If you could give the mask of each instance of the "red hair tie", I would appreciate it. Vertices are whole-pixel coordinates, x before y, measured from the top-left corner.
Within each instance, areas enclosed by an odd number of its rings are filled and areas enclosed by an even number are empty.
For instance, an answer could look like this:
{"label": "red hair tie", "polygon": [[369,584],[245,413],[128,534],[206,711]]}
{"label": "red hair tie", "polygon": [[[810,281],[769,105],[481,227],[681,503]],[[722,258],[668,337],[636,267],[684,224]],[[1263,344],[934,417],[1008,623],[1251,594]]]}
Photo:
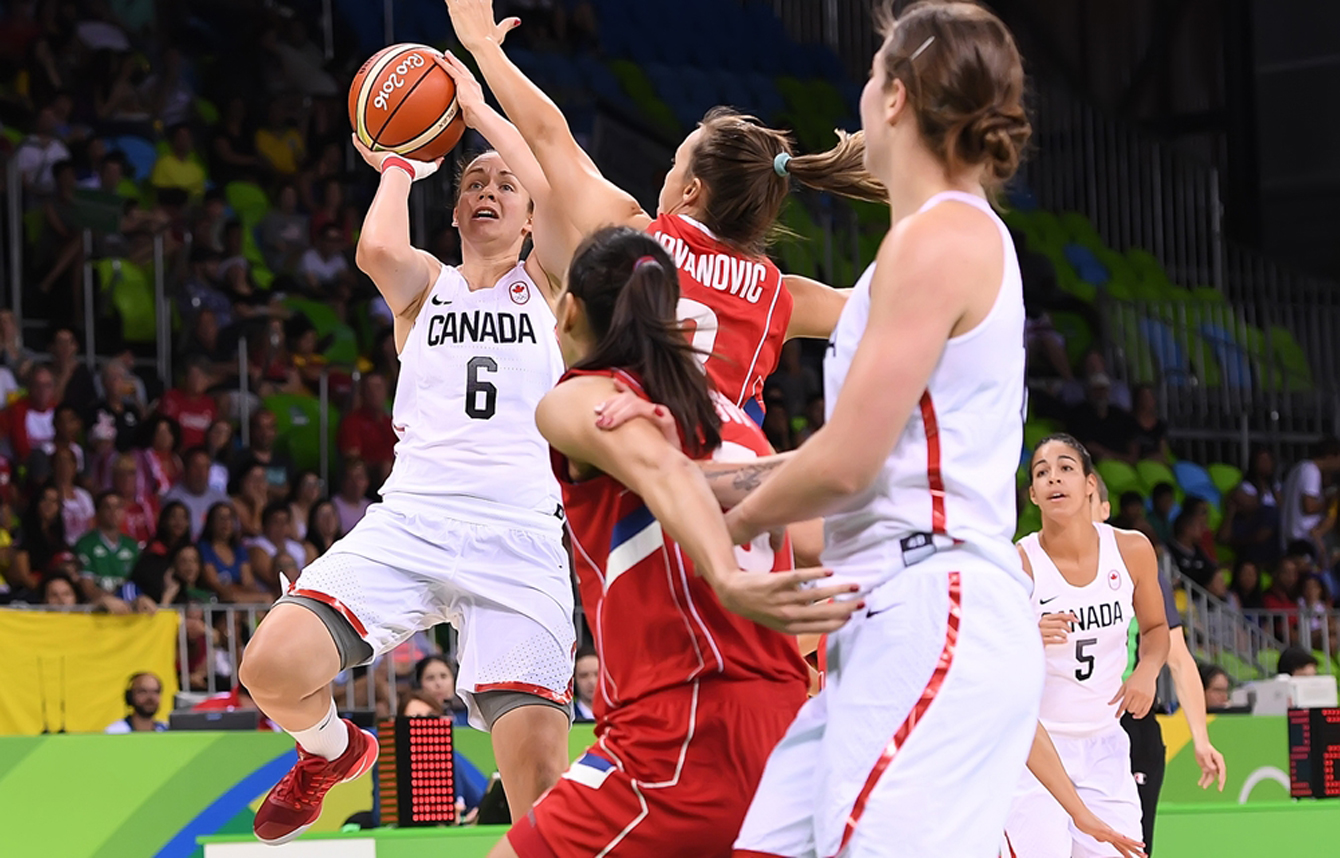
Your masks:
{"label": "red hair tie", "polygon": [[633,269],[635,270],[645,264],[659,264],[655,257],[648,255],[637,258]]}

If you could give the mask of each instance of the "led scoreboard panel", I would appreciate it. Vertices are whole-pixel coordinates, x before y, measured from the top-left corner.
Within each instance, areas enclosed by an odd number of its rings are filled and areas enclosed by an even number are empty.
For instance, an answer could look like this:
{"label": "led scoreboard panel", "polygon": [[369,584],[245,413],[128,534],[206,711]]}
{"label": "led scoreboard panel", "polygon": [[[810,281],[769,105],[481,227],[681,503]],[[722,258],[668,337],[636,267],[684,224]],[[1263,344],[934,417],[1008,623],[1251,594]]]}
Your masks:
{"label": "led scoreboard panel", "polygon": [[378,727],[380,751],[377,775],[383,824],[403,827],[456,824],[453,733],[451,719],[443,718],[404,716],[381,722]]}
{"label": "led scoreboard panel", "polygon": [[1291,795],[1296,798],[1319,798],[1340,797],[1340,708],[1317,708],[1303,709],[1291,708],[1288,712]]}

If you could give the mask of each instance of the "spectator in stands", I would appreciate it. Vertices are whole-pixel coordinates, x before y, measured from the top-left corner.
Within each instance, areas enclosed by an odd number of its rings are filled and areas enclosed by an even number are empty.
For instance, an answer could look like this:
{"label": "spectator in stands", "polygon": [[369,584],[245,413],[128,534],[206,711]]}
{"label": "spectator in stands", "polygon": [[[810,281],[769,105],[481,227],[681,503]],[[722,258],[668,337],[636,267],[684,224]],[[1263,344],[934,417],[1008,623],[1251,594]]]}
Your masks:
{"label": "spectator in stands", "polygon": [[49,346],[52,356],[51,368],[55,383],[55,399],[60,402],[66,402],[81,408],[97,398],[93,376],[80,354],[83,344],[81,338],[72,327],[62,326],[54,330]]}
{"label": "spectator in stands", "polygon": [[14,459],[18,464],[26,463],[34,450],[40,450],[43,444],[51,441],[55,436],[54,419],[55,406],[58,401],[54,374],[48,366],[41,365],[32,371],[28,395],[17,400],[0,413],[7,423],[6,433]]}
{"label": "spectator in stands", "polygon": [[236,454],[237,449],[234,443],[233,428],[231,423],[224,419],[215,419],[207,433],[205,447],[211,459],[209,485],[221,493],[226,492],[229,478],[227,462]]}
{"label": "spectator in stands", "polygon": [[307,550],[302,543],[291,538],[289,534],[291,527],[291,514],[288,504],[283,501],[275,501],[266,505],[262,514],[262,534],[247,541],[250,562],[258,580],[275,592],[281,593],[287,590],[287,584],[295,580],[297,576],[289,576],[286,583],[281,577],[276,560],[280,554],[287,554],[297,563],[297,571],[301,571],[314,556],[309,558]]}
{"label": "spectator in stands", "polygon": [[[228,328],[234,322],[234,310],[232,302],[224,290],[220,268],[223,259],[222,252],[203,247],[193,247],[190,257],[192,272],[182,287],[180,310],[186,319],[193,321],[203,312],[211,312],[218,329]],[[211,347],[204,352],[212,357],[213,351]]]}
{"label": "spectator in stands", "polygon": [[132,676],[125,692],[125,704],[132,710],[130,715],[109,725],[104,732],[108,734],[124,734],[134,732],[164,732],[169,728],[167,723],[153,720],[161,705],[162,681],[152,672],[140,672]]}
{"label": "spectator in stands", "polygon": [[160,497],[164,496],[182,480],[184,467],[179,455],[181,431],[175,419],[159,414],[150,417],[143,425],[140,447],[140,465],[149,491]]}
{"label": "spectator in stands", "polygon": [[166,391],[158,404],[158,412],[176,420],[181,427],[182,443],[187,449],[204,445],[206,432],[218,416],[218,407],[214,398],[207,393],[211,383],[210,362],[201,356],[192,356],[186,363],[182,386]]}
{"label": "spectator in stands", "polygon": [[1313,543],[1303,540],[1296,540],[1286,547],[1285,556],[1293,559],[1298,571],[1299,591],[1298,596],[1302,597],[1301,588],[1302,583],[1307,577],[1318,574],[1317,548]]}
{"label": "spectator in stands", "polygon": [[22,141],[13,155],[23,189],[28,196],[27,209],[36,208],[55,191],[54,165],[70,159],[71,154],[65,143],[57,137],[58,116],[52,105],[46,105],[38,111],[33,132]]}
{"label": "spectator in stands", "polygon": [[150,116],[138,92],[138,85],[143,81],[148,67],[142,56],[131,53],[117,55],[109,53],[106,57],[106,65],[98,80],[98,86],[94,95],[95,116],[103,127],[115,127],[122,131],[142,135],[150,129]]}
{"label": "spectator in stands", "polygon": [[1230,707],[1231,682],[1227,673],[1223,668],[1216,665],[1205,664],[1200,667],[1201,680],[1204,690],[1206,707],[1208,711],[1222,710]]}
{"label": "spectator in stands", "polygon": [[323,50],[312,42],[308,34],[305,17],[291,16],[281,27],[269,27],[262,35],[260,41],[261,48],[271,54],[279,64],[281,77],[287,91],[299,93],[308,97],[327,98],[340,94],[339,84],[325,69],[326,61]]}
{"label": "spectator in stands", "polygon": [[44,576],[41,586],[40,599],[40,605],[66,608],[85,603],[82,593],[71,578],[63,572],[51,572]]}
{"label": "spectator in stands", "polygon": [[[1124,382],[1111,380],[1103,353],[1095,348],[1086,353],[1081,363],[1081,379],[1087,380],[1095,375],[1109,376],[1109,401],[1111,405],[1129,412],[1132,407],[1132,392]],[[1062,397],[1064,403],[1073,408],[1084,402],[1086,395],[1086,386],[1077,381],[1063,386]]]}
{"label": "spectator in stands", "polygon": [[466,706],[456,695],[456,683],[457,671],[455,665],[442,655],[431,655],[420,660],[416,665],[414,687],[426,693],[439,702],[445,712],[449,713],[455,724],[465,725]]}
{"label": "spectator in stands", "polygon": [[228,205],[224,191],[220,187],[216,186],[207,190],[195,218],[191,231],[193,242],[197,245],[220,251],[224,250],[224,229],[230,219]]}
{"label": "spectator in stands", "polygon": [[82,534],[90,528],[96,515],[92,495],[82,487],[76,484],[78,470],[74,453],[67,449],[58,449],[52,456],[52,484],[56,487],[61,503],[61,514],[64,521],[66,534]]}
{"label": "spectator in stands", "polygon": [[76,410],[72,405],[63,403],[55,408],[53,419],[54,434],[52,439],[42,444],[39,450],[29,460],[29,479],[35,482],[45,481],[52,474],[54,454],[59,450],[69,451],[74,457],[76,469],[76,482],[84,471],[86,463],[83,447],[77,442],[82,433],[82,423]]}
{"label": "spectator in stands", "polygon": [[1161,548],[1162,543],[1146,515],[1144,501],[1139,492],[1135,491],[1126,491],[1120,496],[1118,513],[1111,521],[1112,526],[1120,529],[1137,531],[1145,535],[1154,546]]}
{"label": "spectator in stands", "polygon": [[119,452],[130,450],[137,439],[144,416],[136,395],[136,389],[124,362],[118,358],[112,358],[104,364],[100,377],[102,396],[87,404],[82,412],[85,425],[91,430],[99,426],[105,426],[113,435],[115,449]]}
{"label": "spectator in stands", "polygon": [[595,648],[588,643],[579,648],[575,655],[574,688],[574,720],[578,722],[592,722],[596,719],[593,710],[594,696],[599,676],[600,660]]}
{"label": "spectator in stands", "polygon": [[1328,436],[1315,444],[1310,457],[1295,464],[1287,475],[1281,497],[1280,517],[1281,521],[1280,532],[1281,544],[1285,546],[1296,540],[1307,540],[1320,545],[1322,535],[1318,530],[1326,515],[1326,496],[1325,481],[1340,473],[1340,440]]}
{"label": "spectator in stands", "polygon": [[363,374],[358,391],[358,405],[345,414],[341,420],[337,437],[337,447],[342,457],[363,459],[367,467],[371,484],[380,487],[389,473],[394,460],[394,449],[397,439],[392,424],[391,416],[387,409],[388,395],[386,380],[379,372],[370,372]]}
{"label": "spectator in stands", "polygon": [[1134,425],[1134,436],[1130,454],[1131,459],[1135,461],[1148,459],[1168,464],[1172,463],[1171,454],[1167,440],[1167,423],[1159,415],[1158,401],[1152,385],[1140,384],[1133,391],[1133,408],[1131,414]]}
{"label": "spectator in stands", "polygon": [[265,476],[265,467],[257,462],[253,461],[241,468],[230,485],[233,506],[238,520],[239,530],[245,540],[260,535],[262,529],[262,513],[269,500],[268,489]]}
{"label": "spectator in stands", "polygon": [[343,184],[337,177],[327,178],[323,186],[320,205],[311,215],[311,236],[314,244],[318,242],[323,231],[326,227],[333,224],[341,230],[344,246],[352,246],[355,226],[355,219],[352,212],[345,204],[345,197]]}
{"label": "spectator in stands", "polygon": [[782,403],[789,415],[801,415],[811,397],[820,392],[821,386],[817,373],[802,361],[801,340],[791,340],[783,346],[780,357],[780,364],[777,369],[767,380],[767,388],[774,389],[780,392]]}
{"label": "spectator in stands", "polygon": [[333,502],[327,498],[314,504],[309,515],[305,541],[309,554],[318,557],[326,553],[330,546],[343,535],[339,513]]}
{"label": "spectator in stands", "polygon": [[134,568],[140,552],[138,544],[122,532],[124,521],[124,500],[112,490],[99,493],[96,501],[94,526],[74,543],[74,550],[85,575],[92,579],[93,585],[107,593],[120,595]]}
{"label": "spectator in stands", "polygon": [[215,182],[222,187],[233,181],[248,181],[255,182],[259,179],[263,164],[256,153],[255,136],[247,121],[247,102],[243,97],[235,95],[228,99],[221,122],[216,126],[210,148],[210,172]]}
{"label": "spectator in stands", "polygon": [[298,473],[291,492],[287,500],[290,512],[290,525],[289,538],[301,542],[305,540],[311,512],[324,494],[324,483],[316,472],[309,470],[303,470]]}
{"label": "spectator in stands", "polygon": [[210,485],[210,476],[212,461],[207,451],[202,447],[194,447],[186,452],[183,479],[163,496],[164,502],[176,502],[182,504],[188,513],[189,531],[191,540],[199,539],[205,526],[207,514],[216,504],[230,504],[228,496]]}
{"label": "spectator in stands", "polygon": [[181,547],[191,543],[191,523],[188,510],[182,502],[173,500],[165,503],[160,511],[154,534],[141,551],[140,558],[132,575],[132,581],[159,580],[170,565],[171,559]]}
{"label": "spectator in stands", "polygon": [[198,155],[194,151],[194,139],[189,125],[182,123],[172,127],[169,133],[170,149],[159,156],[154,165],[149,181],[155,189],[175,188],[185,191],[191,200],[200,200],[204,196],[207,177]]}
{"label": "spectator in stands", "polygon": [[362,458],[348,458],[344,463],[344,469],[340,492],[331,499],[339,516],[341,532],[348,534],[363,517],[371,503],[367,496],[370,483],[368,469]]}
{"label": "spectator in stands", "polygon": [[1111,382],[1107,374],[1097,373],[1087,379],[1087,399],[1072,411],[1067,422],[1072,434],[1089,449],[1095,460],[1115,459],[1133,464],[1135,460],[1131,454],[1136,434],[1134,423],[1129,413],[1111,403]]}
{"label": "spectator in stands", "polygon": [[284,324],[285,335],[291,368],[288,382],[285,386],[285,392],[315,396],[319,388],[321,376],[328,364],[327,358],[317,351],[318,343],[317,329],[306,315],[299,312],[291,316]]}
{"label": "spectator in stands", "polygon": [[1262,597],[1262,609],[1274,612],[1281,612],[1283,616],[1274,618],[1273,634],[1278,638],[1287,641],[1296,639],[1300,572],[1297,558],[1285,555],[1277,565],[1271,586]]}
{"label": "spectator in stands", "polygon": [[164,49],[159,70],[149,75],[138,88],[140,99],[152,117],[164,126],[171,128],[184,126],[193,118],[195,93],[185,74],[183,55],[178,47],[170,44]]}
{"label": "spectator in stands", "polygon": [[1217,572],[1217,567],[1205,553],[1200,544],[1205,528],[1205,522],[1202,514],[1193,509],[1184,510],[1174,520],[1172,537],[1165,546],[1168,552],[1181,575],[1202,587],[1207,586],[1212,575]]}
{"label": "spectator in stands", "polygon": [[11,590],[20,592],[35,589],[57,555],[69,550],[59,492],[54,485],[46,484],[34,493],[23,517],[8,581]]}
{"label": "spectator in stands", "polygon": [[275,98],[267,107],[266,124],[254,133],[254,147],[264,166],[273,173],[281,177],[293,177],[306,158],[306,142],[295,118],[281,99]]}
{"label": "spectator in stands", "polygon": [[346,256],[348,249],[344,242],[342,229],[339,224],[331,222],[322,227],[315,244],[303,253],[298,267],[298,271],[307,292],[314,296],[324,296],[333,292],[348,291],[352,282],[352,273]]}
{"label": "spectator in stands", "polygon": [[[42,228],[35,251],[36,265],[45,273],[37,287],[43,295],[52,295],[50,313],[67,316],[82,304],[83,293],[80,287],[82,280],[83,246],[81,222],[76,197],[76,169],[73,161],[65,160],[52,166],[54,190],[46,199],[42,209]],[[64,286],[56,291],[56,284],[64,276]]]}
{"label": "spectator in stands", "polygon": [[1318,672],[1318,660],[1310,651],[1298,646],[1288,646],[1280,654],[1277,666],[1279,676],[1315,676]]}
{"label": "spectator in stands", "polygon": [[1258,566],[1253,561],[1239,556],[1234,566],[1226,599],[1236,611],[1258,610],[1263,607],[1263,596]]}
{"label": "spectator in stands", "polygon": [[1209,526],[1209,503],[1203,498],[1193,495],[1188,495],[1184,500],[1182,507],[1182,512],[1189,512],[1195,515],[1200,521],[1200,538],[1198,545],[1216,568],[1218,567],[1217,547],[1214,540],[1214,535]]}
{"label": "spectator in stands", "polygon": [[274,413],[265,409],[258,409],[251,414],[249,427],[251,446],[240,451],[237,460],[243,466],[252,463],[258,463],[264,468],[266,487],[271,500],[285,499],[289,493],[293,468],[291,460],[287,454],[276,451],[275,446],[278,435],[278,423]]}
{"label": "spectator in stands", "polygon": [[276,274],[285,273],[296,274],[299,270],[299,266],[310,246],[310,225],[308,216],[298,211],[298,189],[291,183],[284,183],[277,194],[277,205],[266,214],[259,224],[259,245],[268,267]]}
{"label": "spectator in stands", "polygon": [[267,593],[256,577],[241,538],[234,509],[230,503],[222,502],[214,505],[209,511],[203,533],[197,547],[203,564],[202,581],[204,586],[216,593],[224,602],[262,603],[273,599],[273,594]]}
{"label": "spectator in stands", "polygon": [[1175,490],[1171,483],[1161,482],[1155,485],[1151,493],[1151,511],[1148,518],[1151,527],[1158,538],[1156,545],[1165,545],[1172,540],[1172,520],[1174,516]]}
{"label": "spectator in stands", "polygon": [[144,490],[138,467],[133,456],[129,454],[118,454],[112,466],[112,489],[121,497],[124,507],[124,516],[122,532],[135,541],[141,551],[153,536],[158,513],[158,499]]}
{"label": "spectator in stands", "polygon": [[1337,625],[1334,617],[1331,613],[1332,598],[1322,578],[1315,574],[1308,574],[1301,579],[1299,600],[1300,618],[1305,644],[1316,650],[1336,650],[1340,639],[1337,635]]}
{"label": "spectator in stands", "polygon": [[[26,381],[35,364],[37,357],[36,353],[21,344],[20,329],[13,310],[6,308],[0,310],[0,365],[10,371],[18,382],[22,383]],[[0,400],[0,405],[7,404],[7,400]]]}
{"label": "spectator in stands", "polygon": [[1253,447],[1243,479],[1225,500],[1225,514],[1218,533],[1219,540],[1228,545],[1241,557],[1246,557],[1259,564],[1272,564],[1279,558],[1282,544],[1280,534],[1280,485],[1275,476],[1275,459],[1268,447],[1258,444]]}

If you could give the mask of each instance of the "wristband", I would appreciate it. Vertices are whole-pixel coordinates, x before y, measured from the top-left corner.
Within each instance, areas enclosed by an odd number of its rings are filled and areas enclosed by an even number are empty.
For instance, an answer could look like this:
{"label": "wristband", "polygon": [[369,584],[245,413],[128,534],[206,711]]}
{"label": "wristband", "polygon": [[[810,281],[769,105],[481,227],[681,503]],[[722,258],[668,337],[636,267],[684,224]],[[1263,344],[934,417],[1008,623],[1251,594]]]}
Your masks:
{"label": "wristband", "polygon": [[412,164],[406,159],[397,155],[393,155],[382,161],[381,170],[383,174],[392,167],[401,169],[407,173],[413,182],[416,178],[416,172]]}

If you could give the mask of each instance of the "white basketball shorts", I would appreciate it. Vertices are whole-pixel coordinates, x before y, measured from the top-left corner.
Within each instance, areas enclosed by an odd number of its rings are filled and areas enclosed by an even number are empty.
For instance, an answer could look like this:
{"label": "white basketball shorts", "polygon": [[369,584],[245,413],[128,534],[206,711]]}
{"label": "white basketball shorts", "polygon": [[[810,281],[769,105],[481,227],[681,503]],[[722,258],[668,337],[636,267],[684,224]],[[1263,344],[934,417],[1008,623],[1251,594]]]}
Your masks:
{"label": "white basketball shorts", "polygon": [[[1102,821],[1124,835],[1142,839],[1142,808],[1131,766],[1129,736],[1114,718],[1112,730],[1095,736],[1078,737],[1051,732],[1051,737],[1066,771],[1087,807]],[[1101,843],[1075,829],[1064,809],[1026,768],[1021,777],[1006,827],[1007,846],[1001,853],[1008,856],[1012,853],[1019,858],[1109,858],[1120,854],[1110,845]]]}
{"label": "white basketball shorts", "polygon": [[484,691],[517,691],[531,693],[560,704],[570,702],[575,634],[573,622],[574,594],[561,531],[520,527],[514,522],[487,524],[446,517],[426,504],[393,499],[372,506],[354,529],[304,570],[289,592],[319,599],[338,609],[379,656],[419,631],[447,621],[459,632],[459,669],[457,693],[468,706],[471,726],[487,729],[473,696]]}
{"label": "white basketball shorts", "polygon": [[996,858],[1012,795],[1034,739],[1043,679],[1043,649],[1024,587],[1004,571],[964,551],[946,551],[901,572],[866,596],[867,608],[828,639],[826,687],[804,706],[769,761],[734,848],[736,856],[942,858]]}

